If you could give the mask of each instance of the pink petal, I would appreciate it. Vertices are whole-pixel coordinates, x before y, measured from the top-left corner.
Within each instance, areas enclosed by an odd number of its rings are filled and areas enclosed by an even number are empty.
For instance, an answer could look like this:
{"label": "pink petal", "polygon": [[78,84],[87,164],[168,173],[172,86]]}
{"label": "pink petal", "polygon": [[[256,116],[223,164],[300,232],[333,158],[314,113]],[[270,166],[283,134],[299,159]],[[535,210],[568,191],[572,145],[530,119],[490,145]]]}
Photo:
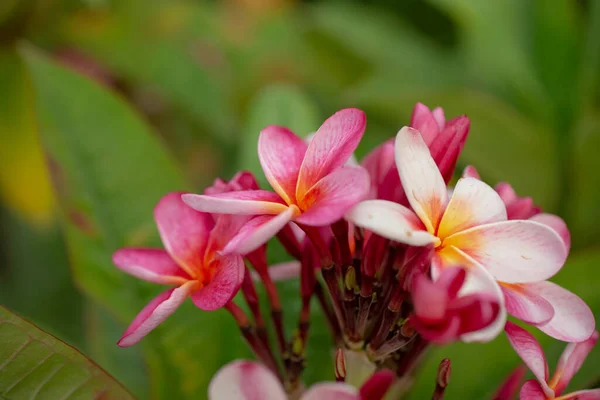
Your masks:
{"label": "pink petal", "polygon": [[[411,117],[410,126],[420,132],[426,145],[429,146],[437,136],[442,128],[440,128],[440,121],[438,120],[440,117],[440,112],[437,110],[438,118],[432,113],[428,107],[421,103],[417,103],[414,108]],[[443,116],[443,109],[441,112],[441,118],[443,118],[443,123],[445,123],[445,119]]]}
{"label": "pink petal", "polygon": [[287,207],[279,196],[275,193],[263,190],[249,190],[245,191],[229,192],[211,195],[183,194],[182,199],[190,208],[208,213],[246,215],[277,214],[285,210]]}
{"label": "pink petal", "polygon": [[240,254],[245,255],[255,250],[266,243],[270,239],[278,233],[285,225],[289,223],[298,212],[296,206],[291,206],[276,216],[258,216],[251,219],[241,228],[238,234],[231,239],[222,251],[223,254]]}
{"label": "pink petal", "polygon": [[579,370],[598,340],[599,335],[596,330],[589,339],[579,343],[569,343],[561,356],[557,365],[555,373],[552,379],[552,382],[556,382],[554,388],[556,394],[560,395],[568,385],[572,378]]}
{"label": "pink petal", "polygon": [[442,239],[453,234],[464,230],[473,227],[494,222],[504,221],[507,219],[505,206],[498,194],[489,186],[483,182],[474,178],[461,178],[457,183],[439,226],[437,236]]}
{"label": "pink petal", "polygon": [[369,176],[366,170],[361,167],[341,167],[326,176],[307,191],[302,199],[298,199],[303,212],[295,220],[299,223],[311,226],[326,226],[342,218],[347,211],[367,196],[370,186]]}
{"label": "pink petal", "polygon": [[443,109],[440,107],[436,107],[432,112],[433,116],[435,119],[437,123],[440,130],[444,130],[446,122],[445,121],[445,115]]}
{"label": "pink petal", "polygon": [[469,131],[470,121],[466,116],[461,116],[451,120],[447,123],[445,128],[436,138],[433,143],[429,146],[431,155],[437,166],[445,182],[448,183],[451,179],[459,156],[464,146]]}
{"label": "pink petal", "polygon": [[546,300],[551,304],[555,311],[554,317],[547,323],[543,325],[535,325],[541,330],[547,334],[559,340],[570,342],[581,342],[588,339],[594,331],[595,327],[595,321],[593,313],[583,300],[571,292],[551,282],[544,281],[527,284],[530,290],[535,292]]}
{"label": "pink petal", "polygon": [[375,372],[363,383],[359,390],[360,395],[359,399],[378,400],[383,399],[396,378],[395,374],[391,371],[387,369],[383,369]]}
{"label": "pink petal", "polygon": [[271,125],[261,131],[258,142],[258,151],[260,162],[266,177],[273,188],[287,204],[295,204],[296,196],[295,194],[299,171],[307,150],[307,144],[287,128]]}
{"label": "pink petal", "polygon": [[360,203],[349,211],[345,218],[357,226],[371,231],[381,236],[398,242],[416,246],[424,246],[434,243],[439,240],[425,230],[417,216],[409,209],[399,204],[383,200],[368,200]]}
{"label": "pink petal", "polygon": [[208,392],[208,400],[287,400],[287,396],[283,387],[275,375],[263,365],[256,362],[246,361],[235,361],[226,365],[219,370],[212,379],[209,385]]}
{"label": "pink petal", "polygon": [[[443,320],[445,316],[450,296],[443,285],[436,284],[429,280],[424,274],[420,274],[414,277],[411,293],[414,312],[418,319],[428,323],[434,323]],[[463,271],[462,281],[464,281],[465,276]],[[457,268],[447,270],[461,270]],[[442,272],[442,277],[445,275]]]}
{"label": "pink petal", "polygon": [[135,344],[161,323],[177,309],[185,300],[192,293],[198,288],[198,281],[189,281],[181,286],[162,293],[153,299],[135,318],[129,326],[117,344],[121,347],[127,347]]}
{"label": "pink petal", "polygon": [[468,165],[464,170],[462,176],[463,178],[467,178],[468,177],[481,180],[480,176],[478,172],[474,166],[470,165]]}
{"label": "pink petal", "polygon": [[[295,260],[293,261],[284,262],[269,266],[268,271],[269,275],[273,281],[277,282],[280,281],[284,281],[299,277],[300,275],[301,265],[300,261]],[[261,279],[255,271],[251,271],[253,279],[257,281]]]}
{"label": "pink petal", "polygon": [[221,257],[213,261],[210,267],[216,268],[216,272],[208,284],[192,294],[192,300],[197,307],[203,310],[212,311],[221,308],[231,300],[237,293],[244,279],[245,267],[242,257],[235,255],[231,255]]}
{"label": "pink petal", "polygon": [[179,267],[177,263],[172,259],[166,251],[158,249],[149,249],[125,248],[116,251],[113,255],[113,263],[120,269],[140,279],[155,283],[171,285],[181,285],[191,278],[189,275]]}
{"label": "pink petal", "polygon": [[362,400],[356,388],[350,385],[340,382],[326,382],[324,383],[318,383],[313,386],[301,396],[300,400]]}
{"label": "pink petal", "polygon": [[[215,226],[211,232],[207,249],[205,256],[205,264],[210,262],[216,252],[223,252],[223,250],[248,222],[257,217],[253,216],[241,215],[216,214],[217,217]],[[272,216],[264,216],[268,218]]]}
{"label": "pink petal", "polygon": [[[521,364],[511,372],[511,373],[503,382],[497,391],[492,398],[495,400],[510,400],[514,399],[516,393],[527,372],[527,370],[525,366]],[[539,385],[537,381],[532,381],[536,383],[535,384]]]}
{"label": "pink petal", "polygon": [[335,169],[345,164],[355,150],[363,135],[366,125],[366,116],[361,110],[349,108],[338,111],[325,121],[315,134],[309,146],[300,169],[296,191],[296,198],[302,198],[304,194],[308,190],[320,180]]}
{"label": "pink petal", "polygon": [[549,399],[544,392],[544,391],[540,385],[540,383],[534,380],[527,380],[521,389],[519,396],[519,400],[545,400]]}
{"label": "pink petal", "polygon": [[448,195],[445,183],[419,131],[404,126],[398,133],[395,144],[395,152],[396,164],[403,187],[411,206],[431,234],[435,233],[448,202]]}
{"label": "pink petal", "polygon": [[551,228],[556,231],[563,241],[566,247],[567,254],[569,252],[570,248],[571,241],[570,237],[570,233],[566,224],[563,219],[555,215],[547,213],[542,213],[534,216],[529,219],[531,220],[543,224]]}
{"label": "pink petal", "polygon": [[199,212],[187,206],[181,199],[182,193],[174,192],[166,195],[160,200],[154,210],[154,215],[162,241],[167,251],[176,262],[192,276],[195,268],[201,261],[208,242],[210,232],[214,225],[213,217],[209,214]]}
{"label": "pink petal", "polygon": [[554,309],[550,303],[525,284],[520,285],[516,284],[506,284],[502,283],[501,287],[505,297],[507,312],[511,315],[529,324],[543,324],[548,322],[554,317]]}
{"label": "pink petal", "polygon": [[499,182],[494,188],[500,196],[504,202],[507,205],[513,202],[519,198],[516,194],[516,193],[510,184],[503,182]]}
{"label": "pink petal", "polygon": [[536,222],[521,220],[512,220],[483,225],[474,227],[445,238],[444,245],[452,245],[462,250],[490,271],[497,280],[509,283],[537,282],[553,276],[563,265],[567,256],[563,242],[556,232],[546,226]]}
{"label": "pink petal", "polygon": [[573,392],[567,395],[561,397],[561,400],[600,400],[600,389],[592,389],[588,390],[584,390]]}
{"label": "pink petal", "polygon": [[[389,171],[393,169],[395,170],[394,149],[394,143],[391,138],[374,149],[363,158],[361,165],[366,169],[369,174],[372,188],[371,198],[378,198],[378,193],[380,185],[382,185]],[[394,170],[394,173],[397,177],[397,173]]]}
{"label": "pink petal", "polygon": [[524,329],[509,321],[506,323],[505,330],[510,344],[532,372],[537,379],[543,390],[550,394],[551,390],[546,383],[549,378],[548,365],[542,349],[540,345],[532,335]]}

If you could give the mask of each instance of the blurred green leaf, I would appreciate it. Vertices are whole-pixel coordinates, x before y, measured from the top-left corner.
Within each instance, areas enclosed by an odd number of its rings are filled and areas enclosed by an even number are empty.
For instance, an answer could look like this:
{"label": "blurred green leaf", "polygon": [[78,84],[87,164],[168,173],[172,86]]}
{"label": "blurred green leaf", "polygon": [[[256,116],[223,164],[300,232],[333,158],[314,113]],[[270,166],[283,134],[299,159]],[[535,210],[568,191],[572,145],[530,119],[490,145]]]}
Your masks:
{"label": "blurred green leaf", "polygon": [[251,101],[247,117],[246,133],[242,138],[238,169],[248,169],[255,174],[262,185],[269,187],[259,162],[257,148],[258,138],[261,130],[267,126],[273,124],[287,127],[300,136],[304,136],[316,131],[322,122],[319,117],[318,110],[309,97],[298,88],[294,86],[281,84],[276,84],[266,87]]}
{"label": "blurred green leaf", "polygon": [[116,381],[94,363],[70,346],[11,313],[4,308],[0,307],[0,385],[0,397],[8,399],[21,399],[25,398],[48,399],[66,398],[79,399],[101,398],[120,399],[134,399],[131,395]]}
{"label": "blurred green leaf", "polygon": [[[459,162],[474,165],[488,182],[493,185],[499,181],[506,181],[512,184],[518,193],[524,196],[532,196],[537,203],[549,210],[555,209],[557,205],[559,182],[557,178],[559,169],[556,140],[548,127],[538,124],[521,114],[515,109],[496,97],[472,90],[434,91],[424,88],[407,91],[398,90],[393,83],[385,80],[373,80],[355,88],[347,93],[349,100],[367,110],[367,115],[383,120],[397,128],[380,140],[382,141],[392,136],[404,125],[409,123],[411,111],[416,102],[421,102],[431,107],[442,106],[448,119],[465,113],[471,120],[471,127],[469,137]],[[371,132],[367,129],[367,136]]]}
{"label": "blurred green leaf", "polygon": [[[187,187],[177,167],[148,128],[123,101],[95,83],[55,64],[32,48],[24,47],[22,53],[32,74],[37,97],[38,116],[43,144],[47,152],[64,219],[67,243],[76,283],[96,301],[108,309],[122,323],[129,323],[135,315],[161,289],[128,276],[112,265],[111,255],[118,247],[159,244],[152,218],[152,209],[161,196],[170,191]],[[150,370],[153,398],[196,398],[204,396],[210,378],[216,369],[232,358],[244,344],[232,320],[225,317],[224,311],[209,313],[199,311],[190,303],[185,304],[142,343]],[[223,332],[231,332],[232,338]]]}

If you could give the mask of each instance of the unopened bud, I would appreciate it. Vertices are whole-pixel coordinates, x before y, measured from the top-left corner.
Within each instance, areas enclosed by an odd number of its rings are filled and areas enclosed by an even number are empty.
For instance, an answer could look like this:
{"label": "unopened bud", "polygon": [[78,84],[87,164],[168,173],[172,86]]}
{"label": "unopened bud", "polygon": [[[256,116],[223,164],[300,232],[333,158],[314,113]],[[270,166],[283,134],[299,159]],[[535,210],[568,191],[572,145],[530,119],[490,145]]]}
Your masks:
{"label": "unopened bud", "polygon": [[441,387],[445,388],[448,384],[450,379],[451,369],[451,364],[450,359],[446,358],[441,361],[439,366],[438,369],[437,380],[437,384]]}
{"label": "unopened bud", "polygon": [[343,351],[340,347],[336,352],[335,361],[335,371],[336,381],[341,382],[345,381],[346,375],[346,365],[345,356]]}

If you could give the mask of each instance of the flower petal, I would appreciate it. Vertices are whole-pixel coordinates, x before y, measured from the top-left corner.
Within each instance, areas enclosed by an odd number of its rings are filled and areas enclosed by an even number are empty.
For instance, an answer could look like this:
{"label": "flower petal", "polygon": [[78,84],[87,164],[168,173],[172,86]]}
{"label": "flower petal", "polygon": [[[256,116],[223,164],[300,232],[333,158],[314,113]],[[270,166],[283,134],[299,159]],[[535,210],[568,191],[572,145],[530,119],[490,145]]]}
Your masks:
{"label": "flower petal", "polygon": [[380,188],[383,184],[389,172],[393,170],[395,176],[399,179],[395,170],[394,149],[394,144],[393,139],[390,139],[378,146],[365,156],[361,162],[361,165],[366,169],[370,176],[371,188],[370,198],[380,198],[379,195]]}
{"label": "flower petal", "polygon": [[550,303],[532,289],[526,284],[509,284],[501,283],[501,287],[505,298],[507,311],[511,315],[529,324],[544,324],[551,320],[554,315],[554,309]]}
{"label": "flower petal", "polygon": [[127,347],[135,344],[161,323],[177,309],[193,291],[197,289],[198,285],[198,281],[189,281],[179,287],[171,289],[162,293],[153,299],[135,318],[129,326],[117,344],[121,347]]}
{"label": "flower petal", "polygon": [[276,216],[258,216],[250,219],[228,243],[222,251],[223,254],[240,254],[245,255],[255,250],[264,244],[281,230],[287,224],[292,220],[297,211],[296,206],[291,206]]}
{"label": "flower petal", "polygon": [[184,270],[182,270],[166,251],[159,249],[124,248],[116,251],[113,255],[113,263],[120,269],[137,278],[151,282],[161,284],[172,285],[181,285],[191,278]]}
{"label": "flower petal", "polygon": [[555,215],[547,213],[541,213],[529,218],[529,220],[541,223],[551,228],[556,231],[563,241],[566,247],[567,254],[569,252],[570,248],[571,241],[570,237],[570,233],[566,224],[563,219]]}
{"label": "flower petal", "polygon": [[314,385],[301,396],[300,400],[329,400],[333,399],[340,400],[361,400],[361,399],[356,388],[350,385],[340,382],[325,382],[323,383],[318,383]]}
{"label": "flower petal", "polygon": [[314,135],[306,153],[304,160],[300,169],[296,191],[296,198],[300,200],[307,191],[326,175],[345,164],[355,150],[363,135],[366,125],[366,116],[361,110],[350,108],[338,111],[334,115],[327,119]]}
{"label": "flower petal", "polygon": [[548,398],[544,392],[539,382],[532,380],[528,380],[522,387],[519,396],[519,400],[547,400]]}
{"label": "flower petal", "polygon": [[529,284],[527,286],[550,303],[555,311],[554,317],[547,323],[543,325],[535,325],[541,330],[547,334],[559,340],[570,342],[581,342],[588,339],[594,331],[595,327],[595,322],[594,315],[586,303],[576,295],[552,282],[543,281]]}
{"label": "flower petal", "polygon": [[445,116],[443,109],[440,107],[436,107],[433,111],[432,109],[432,114],[436,121],[440,130],[444,129],[446,123]]}
{"label": "flower petal", "polygon": [[283,387],[275,375],[263,365],[256,362],[248,361],[235,361],[226,365],[219,370],[212,379],[209,385],[208,392],[208,400],[287,400],[287,396]]}
{"label": "flower petal", "polygon": [[444,129],[435,139],[433,143],[429,146],[431,155],[439,169],[441,175],[446,183],[450,181],[454,172],[457,160],[464,146],[469,131],[470,121],[466,116],[460,116],[448,121]]}
{"label": "flower petal", "polygon": [[521,220],[510,220],[473,227],[445,238],[443,245],[452,245],[460,249],[488,269],[497,280],[509,283],[521,283],[542,281],[554,275],[563,265],[567,256],[563,242],[556,232],[544,225],[533,221]]}
{"label": "flower petal", "polygon": [[546,383],[549,378],[548,366],[545,356],[541,347],[537,340],[528,331],[509,321],[506,324],[505,329],[509,342],[519,356],[525,363],[532,372],[545,392],[549,394],[550,389]]}
{"label": "flower petal", "polygon": [[371,231],[383,237],[403,243],[415,246],[425,246],[429,244],[436,243],[438,239],[426,231],[418,218],[410,209],[398,204],[383,200],[368,200],[360,203],[351,209],[345,218],[358,226]]}
{"label": "flower petal", "polygon": [[[295,260],[293,261],[284,262],[268,266],[268,273],[270,277],[274,282],[290,280],[291,279],[300,277],[301,265],[300,261]],[[256,271],[252,270],[250,271],[253,281],[260,281],[261,279],[259,274]]]}
{"label": "flower petal", "polygon": [[494,222],[505,221],[507,218],[505,206],[498,194],[489,186],[480,180],[473,178],[461,178],[457,183],[441,221],[436,235],[442,239],[456,233],[472,227]]}
{"label": "flower petal", "polygon": [[403,127],[397,135],[395,145],[395,159],[401,181],[410,204],[425,226],[430,233],[435,233],[448,202],[448,195],[445,183],[419,131],[408,127]]}
{"label": "flower petal", "polygon": [[[521,364],[512,371],[509,376],[505,379],[492,398],[495,400],[510,400],[514,398],[518,390],[520,385],[524,378],[527,373],[527,370],[525,366]],[[536,380],[532,382],[539,385]]]}
{"label": "flower petal", "polygon": [[369,176],[366,170],[361,167],[340,167],[323,178],[307,191],[304,197],[299,202],[303,211],[296,219],[297,222],[303,224],[311,226],[326,226],[342,218],[347,211],[367,196],[370,186]]}
{"label": "flower petal", "polygon": [[296,200],[296,188],[299,172],[308,146],[304,141],[287,128],[271,125],[261,131],[258,142],[258,153],[260,162],[266,177],[273,188],[287,204],[295,204]]}
{"label": "flower petal", "polygon": [[244,279],[245,267],[242,257],[237,255],[229,255],[213,260],[212,268],[216,268],[216,273],[208,284],[195,292],[192,296],[192,300],[197,307],[203,310],[212,311],[221,308],[233,298],[237,293]]}
{"label": "flower petal", "polygon": [[579,370],[590,352],[598,340],[599,335],[596,330],[589,339],[579,343],[569,343],[561,356],[557,365],[555,373],[552,379],[552,383],[554,383],[555,394],[560,395],[568,385],[572,378]]}
{"label": "flower petal", "polygon": [[478,172],[474,166],[470,165],[468,165],[464,170],[462,176],[463,178],[467,178],[468,177],[481,180],[480,176]]}
{"label": "flower petal", "polygon": [[567,395],[561,397],[561,400],[600,400],[600,389],[592,389],[588,390],[582,390],[570,393]]}
{"label": "flower petal", "polygon": [[209,213],[224,214],[249,215],[269,214],[277,214],[286,209],[287,207],[279,196],[275,193],[263,190],[249,190],[245,191],[229,192],[212,195],[182,194],[182,200],[190,207],[196,210]]}
{"label": "flower petal", "polygon": [[207,246],[210,232],[214,225],[214,219],[210,214],[199,212],[187,206],[181,199],[182,193],[174,192],[166,195],[160,200],[154,210],[155,219],[161,238],[166,250],[176,262],[192,276],[196,265],[200,262]]}
{"label": "flower petal", "polygon": [[[437,136],[442,128],[440,122],[445,122],[443,111],[439,108],[436,109],[437,117],[433,114],[427,106],[421,103],[417,103],[413,109],[410,122],[410,126],[420,132],[426,145],[429,146]],[[440,117],[444,120],[439,122]]]}
{"label": "flower petal", "polygon": [[363,383],[359,390],[360,395],[359,399],[379,400],[383,399],[389,389],[396,379],[395,373],[388,369],[383,369],[375,372]]}

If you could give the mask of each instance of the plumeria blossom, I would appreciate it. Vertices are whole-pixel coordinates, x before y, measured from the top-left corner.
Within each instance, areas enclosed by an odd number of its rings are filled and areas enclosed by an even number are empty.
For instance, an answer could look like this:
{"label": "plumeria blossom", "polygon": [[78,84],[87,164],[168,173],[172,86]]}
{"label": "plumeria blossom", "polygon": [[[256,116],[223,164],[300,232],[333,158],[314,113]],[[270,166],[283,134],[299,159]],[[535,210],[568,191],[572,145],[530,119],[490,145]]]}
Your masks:
{"label": "plumeria blossom", "polygon": [[[239,360],[228,364],[219,370],[212,380],[209,387],[209,400],[288,400],[288,395],[278,379],[271,371],[259,363]],[[394,375],[388,371],[375,372],[359,389],[343,382],[325,382],[317,383],[300,395],[299,400],[378,400],[383,398],[394,379]]]}
{"label": "plumeria blossom", "polygon": [[[430,150],[432,156],[447,184],[453,175],[457,160],[467,138],[470,126],[470,120],[464,115],[446,121],[443,109],[439,106],[432,111],[422,103],[416,103],[411,116],[410,126],[416,129],[421,133],[426,144]],[[393,201],[408,206],[408,202],[399,178],[395,165],[394,139],[392,138],[374,149],[365,157],[361,163],[368,172],[371,178],[371,185],[370,198],[374,198]]]}
{"label": "plumeria blossom", "polygon": [[517,284],[542,281],[554,275],[564,264],[567,252],[559,235],[553,230],[536,221],[507,220],[506,208],[500,196],[488,185],[474,178],[463,178],[459,180],[450,199],[445,182],[422,136],[416,129],[403,127],[397,135],[395,145],[395,159],[400,179],[412,210],[399,204],[382,200],[367,200],[357,205],[348,213],[347,218],[356,225],[398,242],[414,246],[434,245],[435,249],[430,272],[436,280],[444,268],[457,265],[465,266],[468,270],[467,281],[460,295],[476,292],[487,292],[496,296],[501,305],[501,310],[495,322],[481,331],[463,335],[465,341],[490,341],[502,331],[506,317],[506,313],[500,283]]}
{"label": "plumeria blossom", "polygon": [[237,255],[222,256],[219,252],[232,234],[232,225],[225,219],[221,219],[216,223],[211,215],[196,211],[185,205],[181,199],[182,192],[174,192],[164,196],[154,209],[154,215],[165,250],[145,248],[124,248],[114,252],[113,261],[118,268],[142,280],[175,287],[162,293],[155,298],[139,313],[118,342],[119,346],[126,347],[136,343],[168,317],[189,297],[198,308],[209,311],[221,308],[231,300],[240,288],[244,275],[244,264],[242,258]]}
{"label": "plumeria blossom", "polygon": [[369,175],[363,168],[344,165],[354,152],[365,130],[366,118],[363,112],[357,109],[343,109],[327,119],[314,135],[309,144],[286,128],[273,125],[262,130],[258,142],[259,159],[264,172],[275,193],[263,190],[250,190],[208,195],[184,195],[182,200],[198,211],[226,214],[253,215],[260,216],[251,220],[228,245],[226,252],[247,253],[264,243],[291,221],[308,226],[327,226],[341,218],[354,205],[365,197],[369,189]]}
{"label": "plumeria blossom", "polygon": [[[569,342],[580,342],[586,340],[593,333],[595,326],[594,315],[587,305],[577,296],[571,292],[543,278],[536,282],[512,283],[504,282],[500,283],[506,302],[506,306],[508,313],[538,328],[547,334],[557,339]],[[539,223],[547,226],[556,232],[562,240],[567,254],[570,247],[570,234],[565,222],[558,216],[547,213],[542,213],[541,208],[534,205],[531,197],[519,197],[511,186],[507,183],[499,183],[494,188],[506,206],[507,213],[514,220],[525,219]],[[462,176],[469,176],[473,179],[480,179],[478,174],[474,167],[467,167]]]}
{"label": "plumeria blossom", "polygon": [[500,311],[500,305],[497,298],[486,293],[475,293],[459,297],[458,294],[466,279],[466,271],[458,267],[444,269],[436,281],[432,281],[424,274],[419,274],[414,278],[411,293],[414,311],[409,320],[412,325],[424,339],[437,344],[445,344],[459,339],[462,335],[480,330],[491,324],[497,317]]}
{"label": "plumeria blossom", "polygon": [[510,343],[517,353],[533,373],[537,380],[529,380],[521,387],[520,400],[600,400],[600,389],[582,390],[563,395],[565,389],[573,377],[581,367],[585,359],[596,343],[599,336],[596,330],[591,337],[581,343],[569,343],[558,361],[554,375],[550,378],[548,365],[541,346],[531,334],[514,323],[508,322],[505,329]]}

